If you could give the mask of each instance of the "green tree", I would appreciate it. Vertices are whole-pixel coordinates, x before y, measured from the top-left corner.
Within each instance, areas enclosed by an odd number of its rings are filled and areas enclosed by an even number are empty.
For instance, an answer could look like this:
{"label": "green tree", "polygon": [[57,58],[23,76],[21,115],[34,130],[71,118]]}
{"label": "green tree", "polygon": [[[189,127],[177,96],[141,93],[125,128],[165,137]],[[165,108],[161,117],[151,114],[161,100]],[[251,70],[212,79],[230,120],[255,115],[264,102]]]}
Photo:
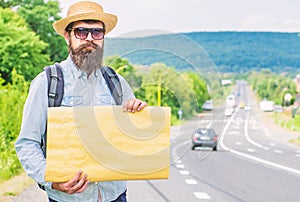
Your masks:
{"label": "green tree", "polygon": [[175,120],[179,109],[183,111],[183,118],[188,118],[193,115],[197,108],[197,101],[195,93],[188,83],[184,76],[175,71],[175,69],[167,66],[161,63],[155,63],[150,66],[147,71],[144,71],[143,76],[143,82],[142,86],[140,90],[145,97],[143,99],[147,101],[149,105],[160,106],[167,106],[171,107],[172,120]]}
{"label": "green tree", "polygon": [[[264,99],[265,98],[273,101],[277,104],[285,105],[283,104],[285,104],[283,99],[285,94],[288,93],[292,94],[295,99],[296,93],[296,86],[292,79],[288,77],[275,74],[269,71],[263,70],[259,72],[252,71],[249,75],[248,80],[254,90],[260,99]],[[293,104],[293,100],[292,102],[289,104]]]}
{"label": "green tree", "polygon": [[57,62],[62,60],[66,58],[68,54],[67,47],[63,37],[55,33],[55,32],[52,26],[53,22],[62,18],[58,15],[61,11],[59,7],[59,4],[57,0],[50,0],[46,2],[43,0],[22,0],[22,3],[19,5],[18,12],[26,21],[29,25],[32,30],[40,36],[40,39],[47,43],[48,45],[47,49],[44,50],[46,54],[50,55],[50,60],[53,62]]}
{"label": "green tree", "polygon": [[119,74],[123,76],[128,82],[133,89],[139,88],[141,86],[142,82],[142,78],[141,76],[137,74],[137,71],[135,67],[131,64],[129,62],[126,58],[124,58],[117,56],[109,56],[111,57],[106,57],[104,61],[104,65],[108,66],[112,68]]}
{"label": "green tree", "polygon": [[34,78],[42,69],[45,65],[49,63],[49,56],[46,54],[44,54],[47,44],[40,40],[38,36],[32,31],[28,27],[24,19],[19,16],[19,15],[8,8],[4,9],[0,7],[0,45],[1,43],[0,52],[0,71],[1,77],[5,79],[6,83],[11,81],[11,75],[12,69],[16,69],[17,73],[23,75],[26,80],[30,80]]}
{"label": "green tree", "polygon": [[200,106],[202,106],[202,105],[206,100],[210,99],[210,97],[206,84],[203,79],[200,78],[199,75],[193,72],[188,72],[184,74],[186,75],[185,78],[191,81],[188,83],[190,87],[193,91],[196,97],[198,106],[196,109],[198,111],[200,110]]}
{"label": "green tree", "polygon": [[19,5],[22,1],[23,0],[0,0],[0,7],[3,8],[11,8],[11,7]]}

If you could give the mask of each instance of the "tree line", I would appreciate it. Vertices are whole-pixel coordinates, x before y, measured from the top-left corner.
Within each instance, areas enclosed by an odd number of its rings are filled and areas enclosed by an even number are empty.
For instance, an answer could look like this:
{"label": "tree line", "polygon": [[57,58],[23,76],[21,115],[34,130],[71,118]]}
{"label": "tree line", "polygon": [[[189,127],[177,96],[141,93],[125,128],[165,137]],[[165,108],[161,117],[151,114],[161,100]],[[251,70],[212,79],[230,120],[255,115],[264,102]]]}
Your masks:
{"label": "tree line", "polygon": [[[264,32],[193,32],[191,33],[176,33],[136,38],[113,38],[109,40],[108,44],[112,44],[113,46],[107,45],[107,51],[111,54],[118,54],[123,53],[126,47],[140,47],[151,46],[151,44],[158,46],[162,44],[170,49],[180,47],[187,57],[197,57],[196,53],[187,46],[183,45],[188,39],[196,44],[205,51],[216,65],[221,73],[227,73],[229,72],[242,74],[253,70],[258,71],[263,68],[268,68],[277,73],[285,71],[291,73],[300,72],[299,60],[300,56],[300,38],[298,33]],[[159,60],[168,65],[173,65],[180,69],[190,68],[189,64],[172,54],[161,54],[154,50],[142,50],[135,54],[130,54],[126,57],[132,62],[145,65],[150,64],[157,60]],[[115,46],[119,41],[123,45]],[[179,35],[182,36],[179,41]]]}
{"label": "tree line", "polygon": [[[265,99],[273,101],[277,105],[288,106],[293,105],[296,100],[297,95],[296,88],[296,83],[292,80],[294,79],[296,75],[294,75],[294,78],[289,77],[284,74],[277,74],[273,73],[270,69],[262,69],[259,71],[252,71],[247,75],[247,79],[251,85],[256,94],[259,98],[261,100]],[[290,94],[292,97],[288,104],[284,98],[286,94]]]}

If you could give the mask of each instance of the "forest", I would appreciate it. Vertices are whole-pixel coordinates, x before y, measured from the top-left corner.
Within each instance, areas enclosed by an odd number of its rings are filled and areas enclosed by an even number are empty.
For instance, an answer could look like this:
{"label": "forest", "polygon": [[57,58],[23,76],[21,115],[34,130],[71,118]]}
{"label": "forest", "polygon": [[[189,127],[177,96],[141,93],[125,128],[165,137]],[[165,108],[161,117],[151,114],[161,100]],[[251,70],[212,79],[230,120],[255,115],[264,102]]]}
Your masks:
{"label": "forest", "polygon": [[[251,70],[259,70],[263,68],[267,68],[274,72],[299,72],[300,66],[299,60],[300,56],[300,38],[298,33],[266,32],[195,32],[191,33],[181,33],[167,34],[147,37],[127,38],[112,38],[108,40],[106,47],[107,54],[122,54],[127,53],[126,56],[130,62],[137,64],[148,65],[156,61],[160,61],[168,65],[175,66],[180,69],[190,68],[190,65],[177,56],[173,54],[173,50],[179,48],[181,53],[187,58],[194,58],[200,55],[205,55],[211,59],[217,67],[220,72],[245,73]],[[191,42],[198,46],[203,51],[198,51],[190,48]],[[129,54],[129,48],[135,52]]]}

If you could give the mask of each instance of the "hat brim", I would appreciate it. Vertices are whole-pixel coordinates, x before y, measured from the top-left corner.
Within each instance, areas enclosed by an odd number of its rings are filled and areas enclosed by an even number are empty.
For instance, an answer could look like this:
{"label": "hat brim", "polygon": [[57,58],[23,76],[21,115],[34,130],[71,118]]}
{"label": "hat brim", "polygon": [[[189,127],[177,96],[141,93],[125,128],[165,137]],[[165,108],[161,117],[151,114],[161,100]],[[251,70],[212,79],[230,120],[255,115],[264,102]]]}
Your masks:
{"label": "hat brim", "polygon": [[101,21],[104,23],[106,31],[105,34],[109,33],[116,25],[117,23],[117,16],[113,15],[114,14],[102,13],[103,14],[95,13],[83,13],[81,14],[70,16],[54,22],[53,25],[54,30],[55,30],[59,35],[64,36],[64,33],[65,29],[70,23],[82,20],[96,20]]}

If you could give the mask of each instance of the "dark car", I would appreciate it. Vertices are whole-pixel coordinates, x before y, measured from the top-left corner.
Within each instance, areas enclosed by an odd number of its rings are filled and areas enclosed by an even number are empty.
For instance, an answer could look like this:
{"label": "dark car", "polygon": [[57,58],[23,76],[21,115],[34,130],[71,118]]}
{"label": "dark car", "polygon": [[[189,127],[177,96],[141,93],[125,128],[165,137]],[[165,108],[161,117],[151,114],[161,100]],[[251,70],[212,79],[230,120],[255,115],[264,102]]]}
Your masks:
{"label": "dark car", "polygon": [[214,130],[210,128],[198,128],[195,132],[192,137],[192,150],[194,150],[196,146],[197,147],[209,147],[213,148],[214,151],[218,150],[217,149],[218,140],[218,136]]}

